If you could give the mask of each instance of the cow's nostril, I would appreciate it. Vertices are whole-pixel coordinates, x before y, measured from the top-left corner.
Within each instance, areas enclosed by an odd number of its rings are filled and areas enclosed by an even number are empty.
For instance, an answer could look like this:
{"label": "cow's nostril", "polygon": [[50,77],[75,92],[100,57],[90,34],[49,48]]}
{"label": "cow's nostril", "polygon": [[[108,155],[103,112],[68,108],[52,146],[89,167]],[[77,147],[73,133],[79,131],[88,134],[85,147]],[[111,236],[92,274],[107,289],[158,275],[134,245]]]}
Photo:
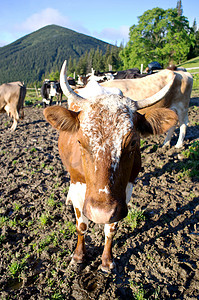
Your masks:
{"label": "cow's nostril", "polygon": [[116,206],[116,207],[110,219],[109,223],[111,223],[119,221],[126,217],[128,213],[128,209],[126,204],[125,204],[121,206]]}

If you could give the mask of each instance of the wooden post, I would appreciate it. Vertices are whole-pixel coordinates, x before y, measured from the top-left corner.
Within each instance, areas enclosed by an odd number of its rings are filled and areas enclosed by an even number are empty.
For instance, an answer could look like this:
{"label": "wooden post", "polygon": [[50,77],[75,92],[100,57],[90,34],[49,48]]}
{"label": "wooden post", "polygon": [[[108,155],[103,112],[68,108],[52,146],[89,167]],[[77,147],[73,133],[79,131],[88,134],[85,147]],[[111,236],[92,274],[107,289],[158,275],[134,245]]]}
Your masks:
{"label": "wooden post", "polygon": [[141,75],[143,72],[143,64],[141,64]]}

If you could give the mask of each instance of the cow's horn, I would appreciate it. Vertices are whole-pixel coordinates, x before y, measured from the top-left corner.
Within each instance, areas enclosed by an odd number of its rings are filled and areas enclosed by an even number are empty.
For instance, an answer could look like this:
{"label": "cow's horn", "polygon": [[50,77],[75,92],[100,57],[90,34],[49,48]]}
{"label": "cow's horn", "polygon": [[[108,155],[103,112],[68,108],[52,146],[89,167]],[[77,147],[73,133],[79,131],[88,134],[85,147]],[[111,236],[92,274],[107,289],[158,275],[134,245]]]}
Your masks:
{"label": "cow's horn", "polygon": [[167,85],[158,92],[152,96],[148,97],[148,98],[136,101],[133,100],[135,103],[137,109],[140,109],[145,108],[154,104],[164,98],[169,91],[173,83],[175,78],[175,75],[174,72],[172,78]]}
{"label": "cow's horn", "polygon": [[84,100],[84,98],[74,92],[70,86],[67,79],[66,72],[67,61],[65,60],[62,66],[60,74],[60,85],[62,90],[66,97],[70,98],[73,101],[79,101]]}

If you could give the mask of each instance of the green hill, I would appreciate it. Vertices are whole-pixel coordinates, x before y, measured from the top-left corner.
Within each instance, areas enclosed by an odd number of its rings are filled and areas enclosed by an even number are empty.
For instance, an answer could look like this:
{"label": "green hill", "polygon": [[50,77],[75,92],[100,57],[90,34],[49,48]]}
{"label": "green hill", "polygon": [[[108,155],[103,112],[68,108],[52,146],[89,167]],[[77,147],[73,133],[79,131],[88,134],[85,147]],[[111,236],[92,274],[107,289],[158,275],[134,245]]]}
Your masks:
{"label": "green hill", "polygon": [[58,70],[60,70],[63,61],[70,58],[78,60],[82,54],[91,49],[98,49],[105,53],[106,49],[109,44],[89,36],[75,32],[66,28],[55,25],[50,25],[25,36],[10,44],[0,48],[0,84],[6,82],[20,80],[29,83],[36,81],[41,81],[43,74]]}
{"label": "green hill", "polygon": [[185,62],[180,65],[181,66],[185,68],[186,68],[190,69],[188,71],[192,73],[198,73],[199,71],[199,69],[193,69],[195,68],[199,68],[199,56],[194,58],[193,58]]}

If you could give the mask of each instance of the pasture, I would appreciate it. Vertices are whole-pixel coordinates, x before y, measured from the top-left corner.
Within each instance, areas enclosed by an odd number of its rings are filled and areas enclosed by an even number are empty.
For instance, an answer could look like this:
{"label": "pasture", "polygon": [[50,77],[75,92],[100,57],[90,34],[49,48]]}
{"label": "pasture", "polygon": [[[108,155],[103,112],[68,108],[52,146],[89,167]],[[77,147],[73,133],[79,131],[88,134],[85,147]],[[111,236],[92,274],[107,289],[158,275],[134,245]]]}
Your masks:
{"label": "pasture", "polygon": [[[0,299],[76,299],[80,300],[95,299],[103,300],[118,299],[198,299],[199,291],[199,200],[199,103],[198,78],[196,77],[189,110],[189,123],[183,149],[161,148],[165,136],[146,138],[141,140],[142,160],[142,168],[136,180],[131,200],[129,206],[129,214],[124,220],[119,222],[117,234],[114,239],[113,253],[117,267],[112,273],[104,273],[100,270],[101,256],[104,243],[104,226],[90,222],[89,229],[86,236],[87,264],[77,267],[69,265],[71,255],[76,246],[75,217],[72,204],[65,205],[69,182],[69,177],[63,167],[59,156],[57,144],[58,134],[44,119],[43,110],[38,99],[28,93],[24,110],[25,116],[24,120],[19,122],[17,129],[14,133],[9,131],[12,121],[4,114],[0,114],[0,157],[1,161],[0,180]],[[176,133],[172,140],[172,146],[176,143],[180,129],[176,129]]]}

